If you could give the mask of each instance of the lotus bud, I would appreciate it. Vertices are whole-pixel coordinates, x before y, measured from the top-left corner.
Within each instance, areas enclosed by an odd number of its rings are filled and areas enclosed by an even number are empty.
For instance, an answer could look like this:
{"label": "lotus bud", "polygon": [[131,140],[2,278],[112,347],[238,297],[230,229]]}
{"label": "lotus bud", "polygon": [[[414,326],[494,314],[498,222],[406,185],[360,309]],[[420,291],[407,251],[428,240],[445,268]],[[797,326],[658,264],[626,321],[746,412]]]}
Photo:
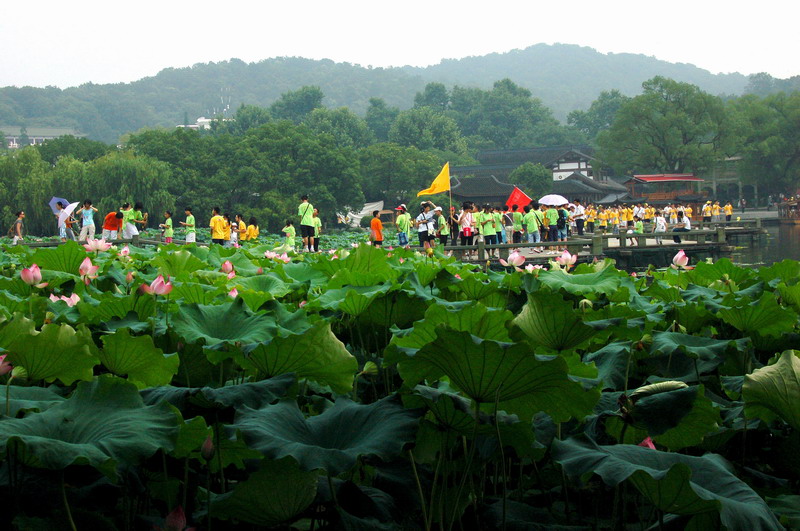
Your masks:
{"label": "lotus bud", "polygon": [[215,447],[211,436],[209,434],[201,446],[200,452],[204,460],[209,461],[214,457],[215,453]]}
{"label": "lotus bud", "polygon": [[360,374],[367,376],[374,376],[378,374],[378,367],[375,363],[371,361],[367,361],[364,366]]}
{"label": "lotus bud", "polygon": [[135,275],[135,272],[133,271],[129,271],[126,276],[126,282],[128,283],[132,283],[134,279]]}
{"label": "lotus bud", "polygon": [[27,371],[24,367],[20,366],[15,366],[11,372],[11,378],[21,380],[27,379],[28,375]]}
{"label": "lotus bud", "polygon": [[44,324],[50,324],[55,319],[55,315],[54,312],[52,312],[48,311],[47,313],[46,311],[45,317]]}
{"label": "lotus bud", "polygon": [[426,253],[428,257],[432,257],[434,254],[434,249],[430,247],[426,250]]}
{"label": "lotus bud", "polygon": [[585,298],[581,300],[580,300],[578,304],[580,310],[584,311],[582,312],[587,312],[587,311],[592,309],[593,307],[593,303],[591,300]]}
{"label": "lotus bud", "polygon": [[656,448],[651,437],[649,436],[642,441],[637,445],[643,447],[655,450]]}
{"label": "lotus bud", "polygon": [[8,362],[5,360],[6,356],[7,355],[0,355],[0,375],[4,375],[7,374],[13,370],[13,366]]}
{"label": "lotus bud", "polygon": [[263,268],[261,267],[260,266],[257,270],[257,274],[263,274]]}

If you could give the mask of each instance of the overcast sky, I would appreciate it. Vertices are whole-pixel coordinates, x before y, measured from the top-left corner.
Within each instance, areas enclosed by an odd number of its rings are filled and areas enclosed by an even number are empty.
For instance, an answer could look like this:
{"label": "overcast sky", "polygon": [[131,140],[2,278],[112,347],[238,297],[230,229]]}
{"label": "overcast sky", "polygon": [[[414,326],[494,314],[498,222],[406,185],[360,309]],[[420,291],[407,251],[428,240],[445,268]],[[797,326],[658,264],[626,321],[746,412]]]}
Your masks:
{"label": "overcast sky", "polygon": [[376,66],[429,65],[447,59],[524,48],[537,43],[568,43],[593,47],[599,51],[639,53],[672,62],[690,63],[714,72],[768,73],[783,78],[800,74],[800,3],[795,0],[762,0],[758,2],[703,0],[658,2],[628,1],[535,1],[407,0],[400,2],[350,0],[318,1],[171,0],[122,2],[111,0],[36,1],[0,0],[0,85],[73,86],[85,83],[127,82],[156,74],[160,69],[237,58],[250,62],[278,56],[299,56]]}

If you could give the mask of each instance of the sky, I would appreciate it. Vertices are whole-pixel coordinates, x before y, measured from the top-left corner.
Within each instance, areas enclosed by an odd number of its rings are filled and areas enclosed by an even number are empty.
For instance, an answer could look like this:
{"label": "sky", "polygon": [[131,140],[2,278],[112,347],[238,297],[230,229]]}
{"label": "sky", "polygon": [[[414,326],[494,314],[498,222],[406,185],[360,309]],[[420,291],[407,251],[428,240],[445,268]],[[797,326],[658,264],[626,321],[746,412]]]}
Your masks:
{"label": "sky", "polygon": [[749,2],[706,0],[654,2],[619,0],[542,2],[538,1],[406,0],[398,3],[355,0],[246,1],[238,0],[139,0],[131,2],[85,0],[24,2],[9,0],[0,3],[0,85],[73,87],[87,82],[102,83],[128,82],[156,74],[162,69],[238,58],[249,63],[277,56],[296,56],[375,66],[425,66],[452,59],[525,48],[538,43],[563,43],[587,46],[604,53],[639,53],[671,62],[690,63],[713,72],[767,73],[782,78],[800,74],[798,18],[800,3],[795,0]]}

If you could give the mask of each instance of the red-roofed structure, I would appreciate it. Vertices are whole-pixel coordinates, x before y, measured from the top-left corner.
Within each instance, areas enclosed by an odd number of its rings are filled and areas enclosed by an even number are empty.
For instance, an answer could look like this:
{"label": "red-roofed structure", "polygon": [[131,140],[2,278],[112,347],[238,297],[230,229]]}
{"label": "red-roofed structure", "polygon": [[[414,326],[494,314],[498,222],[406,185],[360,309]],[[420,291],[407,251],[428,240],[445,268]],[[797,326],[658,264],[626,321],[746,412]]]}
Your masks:
{"label": "red-roofed structure", "polygon": [[692,174],[653,174],[649,175],[635,175],[625,183],[630,195],[635,198],[641,198],[648,201],[669,200],[673,200],[680,196],[688,196],[697,194],[697,188],[695,183],[704,182],[704,179],[697,177]]}

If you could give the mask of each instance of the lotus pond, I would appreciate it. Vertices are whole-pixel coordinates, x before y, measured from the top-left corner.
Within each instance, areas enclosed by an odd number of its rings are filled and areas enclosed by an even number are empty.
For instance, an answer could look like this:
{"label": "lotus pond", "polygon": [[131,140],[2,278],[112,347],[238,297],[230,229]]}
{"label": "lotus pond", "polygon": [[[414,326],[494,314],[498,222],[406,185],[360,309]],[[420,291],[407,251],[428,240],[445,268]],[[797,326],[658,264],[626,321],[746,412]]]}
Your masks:
{"label": "lotus pond", "polygon": [[235,249],[169,246],[90,252],[72,242],[53,249],[6,247],[0,257],[0,457],[1,526],[22,529],[518,529],[778,529],[800,525],[800,361],[798,328],[800,263],[788,260],[759,270],[737,267],[727,260],[630,276],[609,262],[527,271],[490,271],[441,256],[363,246],[323,254],[265,258],[266,244]]}

